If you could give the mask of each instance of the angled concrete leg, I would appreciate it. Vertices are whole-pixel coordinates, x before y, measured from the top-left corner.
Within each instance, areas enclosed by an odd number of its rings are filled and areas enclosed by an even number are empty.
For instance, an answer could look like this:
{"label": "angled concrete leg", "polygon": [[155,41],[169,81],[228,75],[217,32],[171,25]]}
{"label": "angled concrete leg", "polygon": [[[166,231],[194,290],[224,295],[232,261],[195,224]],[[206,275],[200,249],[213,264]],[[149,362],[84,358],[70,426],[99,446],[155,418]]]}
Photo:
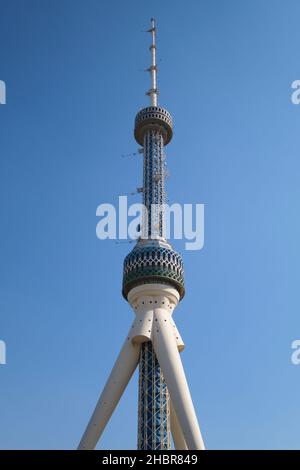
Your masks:
{"label": "angled concrete leg", "polygon": [[155,310],[154,322],[156,326],[153,330],[153,346],[166,381],[172,403],[174,408],[187,445],[189,450],[204,449],[204,445],[190,393],[174,335],[170,325],[170,314],[164,309],[159,308]]}
{"label": "angled concrete leg", "polygon": [[138,364],[140,352],[140,344],[132,342],[131,331],[126,339],[113,368],[98,402],[88,425],[78,447],[79,450],[89,450],[94,449],[104,429],[119,401],[130,379]]}
{"label": "angled concrete leg", "polygon": [[171,431],[176,451],[177,450],[187,450],[188,448],[181,428],[174,408],[170,399],[170,417]]}

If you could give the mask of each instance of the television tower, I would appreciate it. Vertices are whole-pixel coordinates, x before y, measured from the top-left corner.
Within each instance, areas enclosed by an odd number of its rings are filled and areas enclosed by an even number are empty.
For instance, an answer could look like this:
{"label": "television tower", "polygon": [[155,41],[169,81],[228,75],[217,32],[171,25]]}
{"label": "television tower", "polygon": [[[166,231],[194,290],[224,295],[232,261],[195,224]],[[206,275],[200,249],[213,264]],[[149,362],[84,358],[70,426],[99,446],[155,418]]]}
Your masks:
{"label": "television tower", "polygon": [[135,120],[134,136],[138,144],[143,147],[143,196],[144,212],[142,220],[141,235],[132,251],[124,259],[122,295],[130,304],[135,314],[135,318],[79,445],[79,449],[94,449],[103,431],[139,363],[138,443],[137,448],[143,450],[166,450],[171,448],[170,433],[172,433],[175,448],[181,450],[205,449],[179,353],[185,348],[183,342],[172,317],[173,311],[185,293],[182,257],[171,246],[165,238],[164,204],[166,204],[164,147],[172,138],[172,118],[169,112],[158,104],[156,52],[156,31],[155,20],[151,18],[151,27],[149,31],[152,37],[151,50],[152,62],[148,70],[151,76],[151,87],[147,94],[150,98],[150,105],[137,113]]}

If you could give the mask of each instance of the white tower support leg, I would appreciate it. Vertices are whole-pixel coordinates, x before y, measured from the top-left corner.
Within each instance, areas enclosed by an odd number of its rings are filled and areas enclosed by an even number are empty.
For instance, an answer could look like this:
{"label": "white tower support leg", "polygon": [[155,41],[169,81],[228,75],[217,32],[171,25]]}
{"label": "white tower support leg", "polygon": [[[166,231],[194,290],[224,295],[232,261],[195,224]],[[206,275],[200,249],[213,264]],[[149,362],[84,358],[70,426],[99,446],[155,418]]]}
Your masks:
{"label": "white tower support leg", "polygon": [[119,401],[126,387],[138,364],[140,352],[140,344],[132,343],[131,330],[130,333],[126,339],[113,368],[91,418],[78,447],[79,450],[89,450],[94,449],[104,429]]}
{"label": "white tower support leg", "polygon": [[172,436],[176,450],[187,450],[188,448],[181,428],[174,408],[170,399],[170,414],[171,430]]}
{"label": "white tower support leg", "polygon": [[166,309],[158,308],[155,312],[154,322],[156,326],[153,330],[153,346],[165,378],[172,402],[182,431],[189,450],[202,450],[205,448],[199,427],[193,404],[182,364],[174,335],[170,326],[170,314]]}

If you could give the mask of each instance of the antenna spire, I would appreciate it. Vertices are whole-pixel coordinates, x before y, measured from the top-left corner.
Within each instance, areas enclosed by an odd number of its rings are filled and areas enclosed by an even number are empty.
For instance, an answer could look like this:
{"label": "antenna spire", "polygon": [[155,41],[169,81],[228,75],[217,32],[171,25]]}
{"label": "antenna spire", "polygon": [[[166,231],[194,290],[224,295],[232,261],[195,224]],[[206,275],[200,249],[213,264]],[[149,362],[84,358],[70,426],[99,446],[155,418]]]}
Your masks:
{"label": "antenna spire", "polygon": [[150,72],[151,76],[151,88],[146,94],[150,96],[150,102],[151,106],[157,106],[158,89],[157,88],[157,76],[156,53],[156,32],[155,19],[151,17],[151,28],[146,32],[150,32],[152,35],[152,43],[150,47],[150,48],[152,55],[152,61],[151,65],[147,70]]}

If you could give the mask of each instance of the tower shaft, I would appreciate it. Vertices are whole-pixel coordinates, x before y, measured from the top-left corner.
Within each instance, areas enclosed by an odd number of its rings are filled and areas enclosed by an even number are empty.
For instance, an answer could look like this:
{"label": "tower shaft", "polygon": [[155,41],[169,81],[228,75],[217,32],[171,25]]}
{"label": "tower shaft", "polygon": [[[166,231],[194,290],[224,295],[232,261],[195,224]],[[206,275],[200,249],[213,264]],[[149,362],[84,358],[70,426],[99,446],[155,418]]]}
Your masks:
{"label": "tower shaft", "polygon": [[[140,356],[139,369],[138,438],[138,450],[165,450],[170,449],[170,403],[168,390],[151,341],[142,343]],[[155,129],[150,129],[144,133],[143,190],[143,204],[146,209],[142,226],[144,239],[156,239],[164,236],[164,216],[162,206],[165,202],[164,175],[164,144],[162,131]],[[151,101],[154,99],[152,94]],[[157,99],[155,95],[155,104]]]}
{"label": "tower shaft", "polygon": [[170,403],[168,390],[159,364],[152,345],[152,341],[145,341],[141,346],[139,369],[139,395],[138,418],[138,449],[143,450],[165,450],[170,449]]}
{"label": "tower shaft", "polygon": [[160,130],[150,129],[144,135],[144,154],[143,187],[143,203],[146,210],[146,214],[144,214],[143,229],[143,238],[150,238],[155,239],[164,237],[165,233],[163,204],[166,202],[165,187],[164,152],[164,144],[163,135]]}

